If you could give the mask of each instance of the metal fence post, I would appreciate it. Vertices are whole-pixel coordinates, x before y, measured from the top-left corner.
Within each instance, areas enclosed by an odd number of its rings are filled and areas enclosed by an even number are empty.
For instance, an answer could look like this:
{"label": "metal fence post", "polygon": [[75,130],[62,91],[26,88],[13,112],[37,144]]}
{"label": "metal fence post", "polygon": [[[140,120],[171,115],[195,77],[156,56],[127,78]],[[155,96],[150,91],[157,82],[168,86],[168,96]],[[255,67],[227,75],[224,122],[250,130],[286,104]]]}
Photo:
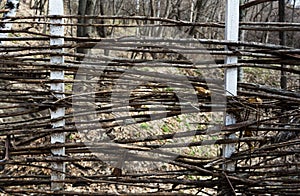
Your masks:
{"label": "metal fence post", "polygon": [[[64,15],[64,7],[63,0],[49,0],[49,16],[59,16],[56,18],[51,18],[50,22],[55,24],[50,25],[50,35],[55,36],[64,36],[64,28],[61,24],[63,23],[63,19],[58,17]],[[65,120],[61,119],[65,116],[65,107],[56,107],[55,109],[51,109],[51,118],[53,121],[52,126],[53,128],[62,127],[65,125]],[[53,162],[52,166],[53,171],[51,177],[51,181],[57,180],[59,181],[63,181],[65,177],[64,173],[65,171],[65,164],[62,162]],[[54,94],[58,100],[64,97],[63,92],[64,94],[64,82],[60,83],[51,83],[51,90],[57,92],[55,93]],[[65,143],[65,133],[55,133],[51,135],[51,144],[60,143]],[[57,71],[51,71],[50,78],[52,80],[64,80],[64,70],[59,70]],[[52,55],[49,61],[53,64],[64,64],[64,57],[61,55]],[[64,38],[50,38],[50,46],[62,46],[64,43]],[[65,148],[63,147],[61,148],[53,148],[51,151],[54,156],[61,156],[65,155]],[[51,190],[62,190],[65,183],[59,182],[51,182]],[[59,49],[52,49],[52,51],[59,53],[63,52],[63,48]]]}
{"label": "metal fence post", "polygon": [[[225,40],[238,41],[239,29],[239,5],[240,1],[238,0],[227,0],[226,3],[226,18],[225,25],[226,23],[225,32]],[[227,70],[226,68],[225,79],[225,88],[227,96],[236,96],[237,94],[237,89],[238,69],[236,68],[228,68]],[[226,158],[230,158],[231,156],[235,151],[235,144],[227,144],[223,146],[223,156]],[[236,123],[236,119],[235,118],[232,114],[226,113],[225,118],[225,125],[228,125]],[[236,56],[227,56],[225,60],[225,64],[234,64],[238,62],[238,57]],[[233,163],[227,163],[223,165],[223,169],[227,171],[234,171],[235,169],[235,164]],[[234,138],[237,136],[234,134],[232,134],[227,137],[230,138]]]}

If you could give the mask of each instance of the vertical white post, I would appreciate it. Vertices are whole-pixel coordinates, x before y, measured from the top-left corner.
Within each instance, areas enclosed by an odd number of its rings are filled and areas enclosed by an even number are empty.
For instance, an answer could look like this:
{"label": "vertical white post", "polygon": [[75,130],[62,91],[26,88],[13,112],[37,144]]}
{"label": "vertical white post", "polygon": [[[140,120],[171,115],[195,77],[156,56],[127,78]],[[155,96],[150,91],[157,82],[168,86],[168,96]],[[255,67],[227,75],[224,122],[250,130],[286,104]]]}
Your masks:
{"label": "vertical white post", "polygon": [[[225,39],[227,40],[238,41],[239,23],[239,0],[227,0],[226,3],[226,18],[225,25],[226,23],[225,32]],[[238,69],[236,68],[228,68],[230,69],[226,69],[225,78],[225,89],[228,96],[236,96],[237,94],[237,87]],[[235,144],[227,144],[223,146],[223,155],[225,158],[229,158],[235,151]],[[236,119],[235,118],[232,114],[226,113],[224,121],[225,121],[225,125],[228,125],[236,123]],[[226,65],[227,64],[233,64],[238,62],[238,57],[236,56],[228,56],[225,60]],[[229,164],[224,164],[223,168],[228,171],[234,171],[235,167],[234,163],[227,163]],[[228,138],[235,138],[236,136],[235,134],[231,134]]]}
{"label": "vertical white post", "polygon": [[194,14],[195,8],[195,4],[194,0],[191,0],[191,4],[190,15],[190,22],[193,22],[194,20]]}
{"label": "vertical white post", "polygon": [[[58,16],[62,16],[64,13],[64,7],[63,0],[49,0],[49,15]],[[64,180],[65,176],[61,172],[65,172],[65,164],[62,162],[58,162],[52,164],[53,171],[51,176],[51,180]],[[63,19],[55,18],[50,21],[54,25],[50,25],[50,34],[57,36],[64,36],[64,27],[60,24],[63,24]],[[54,95],[59,99],[64,97],[63,92],[64,94],[64,83],[54,83],[50,85],[52,91],[60,92]],[[65,116],[65,107],[57,107],[51,111],[51,119],[58,119]],[[65,143],[65,133],[56,133],[51,135],[51,144],[60,143]],[[59,71],[51,71],[50,79],[54,79],[58,80],[60,79],[64,80],[64,71],[63,70]],[[60,55],[50,57],[50,62],[54,64],[64,64],[64,56]],[[50,38],[50,46],[62,46],[64,43],[64,38]],[[51,151],[54,156],[61,156],[65,155],[65,148],[53,148]],[[52,181],[51,186],[51,190],[62,190],[65,183],[53,182]],[[52,123],[52,128],[63,127],[65,124],[65,120],[58,120]],[[57,53],[63,52],[63,49],[55,49],[52,51],[59,52]],[[60,171],[55,173],[55,170]]]}

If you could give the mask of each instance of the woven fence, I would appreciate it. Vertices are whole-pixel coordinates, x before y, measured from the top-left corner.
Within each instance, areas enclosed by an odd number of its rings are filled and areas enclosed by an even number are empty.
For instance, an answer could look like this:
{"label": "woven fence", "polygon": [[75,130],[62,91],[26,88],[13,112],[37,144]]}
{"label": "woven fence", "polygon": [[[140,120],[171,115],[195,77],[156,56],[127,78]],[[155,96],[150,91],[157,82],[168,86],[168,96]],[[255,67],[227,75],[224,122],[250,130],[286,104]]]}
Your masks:
{"label": "woven fence", "polygon": [[[1,153],[4,157],[1,162],[0,189],[4,195],[112,195],[119,194],[188,195],[241,194],[257,195],[261,194],[292,195],[299,194],[299,144],[299,106],[300,102],[299,85],[299,49],[277,44],[217,39],[201,39],[188,36],[183,29],[193,27],[222,33],[225,27],[223,22],[192,22],[144,16],[82,16],[72,15],[56,16],[17,16],[9,18],[14,27],[10,30],[1,30],[7,37],[1,38],[0,53],[1,58],[0,75],[1,88],[0,101]],[[259,23],[241,22],[240,29],[244,31],[299,31],[300,23]],[[244,70],[244,78],[238,82],[238,96],[229,96],[224,89],[224,71],[230,68]],[[76,37],[76,30],[80,27],[97,29],[102,28],[111,29],[111,35],[104,37],[94,36]],[[222,147],[232,143],[236,151],[227,159],[222,154]],[[222,125],[225,111],[234,116],[237,122],[231,125]],[[64,36],[51,34],[51,26],[64,26]],[[224,64],[225,56],[236,56],[240,59],[234,64]],[[288,82],[287,89],[280,89],[280,78],[283,71]],[[95,24],[79,23],[79,19],[103,21]],[[234,164],[234,172],[224,169],[225,164]],[[50,42],[62,38],[65,42],[57,46]],[[56,117],[52,113],[63,109],[65,115]],[[63,78],[54,79],[52,73],[64,73]],[[57,135],[63,138],[64,142],[50,141]],[[53,57],[63,57],[63,63],[53,62]],[[64,85],[63,91],[54,89],[56,85]],[[58,149],[65,151],[63,155],[55,154]],[[63,170],[58,169],[57,165],[63,165]],[[64,20],[58,25],[55,20]],[[62,178],[53,179],[54,174]],[[60,189],[53,189],[57,184]],[[233,134],[237,137],[227,137]],[[63,122],[63,126],[56,125]]]}

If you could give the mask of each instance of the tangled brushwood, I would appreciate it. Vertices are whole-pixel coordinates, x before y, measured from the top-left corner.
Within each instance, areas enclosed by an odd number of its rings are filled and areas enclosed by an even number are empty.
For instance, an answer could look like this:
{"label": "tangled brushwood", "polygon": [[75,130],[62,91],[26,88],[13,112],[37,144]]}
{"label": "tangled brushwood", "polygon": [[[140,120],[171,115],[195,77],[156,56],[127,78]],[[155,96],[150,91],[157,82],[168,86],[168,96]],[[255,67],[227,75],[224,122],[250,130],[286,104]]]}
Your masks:
{"label": "tangled brushwood", "polygon": [[[0,50],[0,150],[2,157],[0,161],[0,192],[9,195],[137,195],[141,194],[166,195],[243,195],[258,195],[262,194],[287,195],[299,195],[300,173],[300,137],[299,48],[256,40],[228,41],[221,37],[224,27],[224,22],[201,22],[199,16],[196,21],[139,14],[117,15],[93,14],[55,16],[39,15],[31,16],[21,13],[2,20],[12,24],[12,29],[0,28],[1,39]],[[280,29],[296,32],[300,30],[300,23],[269,23],[241,22],[241,30],[247,32],[261,31],[270,37]],[[237,96],[231,96],[224,89],[224,70],[237,67],[242,74],[238,86]],[[234,144],[235,152],[227,159],[222,154],[222,149],[229,144]],[[64,36],[53,35],[50,30],[55,25],[64,27]],[[225,112],[235,118],[236,124],[227,125],[223,123]],[[238,56],[238,63],[226,65],[224,59],[228,56]],[[210,39],[201,37],[203,32],[215,32],[217,37]],[[53,142],[53,136],[62,135],[65,142]],[[286,88],[281,88],[280,77],[286,77]],[[223,169],[226,164],[233,164],[234,170],[230,171]],[[62,185],[63,189],[53,191],[53,183]],[[65,42],[58,46],[52,43],[58,38]],[[63,73],[63,79],[54,79],[56,73]],[[53,173],[65,176],[59,180],[53,178]],[[60,164],[65,166],[64,172],[56,169]],[[63,116],[55,116],[58,109],[64,112]],[[53,62],[53,58],[63,59],[62,63]],[[63,149],[65,153],[61,155],[57,154],[57,149]],[[55,90],[58,84],[64,86],[63,90]],[[61,19],[65,22],[58,25],[55,21]],[[58,122],[65,126],[57,126]]]}

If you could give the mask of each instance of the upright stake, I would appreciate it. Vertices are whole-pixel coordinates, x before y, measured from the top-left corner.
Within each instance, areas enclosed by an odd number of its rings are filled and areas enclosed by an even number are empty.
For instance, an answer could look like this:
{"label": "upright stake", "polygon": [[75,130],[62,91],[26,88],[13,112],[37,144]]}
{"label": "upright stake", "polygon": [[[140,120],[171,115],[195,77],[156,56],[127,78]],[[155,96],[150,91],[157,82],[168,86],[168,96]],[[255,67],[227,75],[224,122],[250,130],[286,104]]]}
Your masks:
{"label": "upright stake", "polygon": [[[64,28],[61,24],[63,23],[63,19],[58,17],[64,14],[64,9],[63,0],[49,0],[49,15],[56,16],[57,18],[51,19],[51,23],[55,23],[52,25],[50,25],[50,34],[57,36],[64,36]],[[65,124],[65,120],[60,119],[65,115],[65,107],[58,107],[51,110],[51,119],[54,120],[52,124],[52,128],[63,127]],[[57,180],[61,181],[64,180],[65,176],[63,172],[65,172],[65,164],[62,162],[57,162],[52,164],[53,171],[51,177],[51,181]],[[51,86],[51,90],[56,92],[54,94],[58,100],[64,97],[63,92],[64,94],[64,83],[52,83]],[[51,144],[60,143],[65,143],[65,133],[56,133],[51,135]],[[64,79],[64,73],[63,69],[58,71],[51,71],[50,79],[54,80]],[[60,65],[64,63],[64,57],[61,55],[53,55],[50,59],[51,63]],[[64,38],[50,38],[50,46],[62,46],[64,43]],[[61,156],[65,155],[65,148],[54,148],[50,150],[54,156]],[[64,185],[63,183],[59,182],[51,182],[51,190],[62,190]],[[63,52],[63,48],[59,49],[54,49],[52,50],[58,53]]]}
{"label": "upright stake", "polygon": [[[226,19],[225,24],[226,22],[225,35],[225,39],[228,40],[234,41],[238,41],[239,23],[239,0],[227,0],[226,5]],[[228,68],[227,70],[226,68],[225,79],[225,89],[228,97],[229,96],[236,96],[237,94],[237,87],[238,69],[236,68]],[[223,156],[226,158],[230,158],[231,156],[235,151],[235,144],[227,144],[223,146]],[[236,120],[233,114],[227,113],[226,113],[224,121],[225,121],[225,125],[228,125],[236,123]],[[236,56],[227,56],[225,60],[226,65],[227,64],[234,64],[238,62],[238,57]],[[235,165],[232,161],[232,163],[227,163],[223,165],[223,169],[227,171],[234,171],[235,169]],[[232,134],[226,137],[230,138],[234,138],[237,136],[234,134]]]}
{"label": "upright stake", "polygon": [[[279,22],[285,22],[285,0],[280,0],[278,1],[279,13]],[[286,73],[285,71],[281,71],[281,88],[283,89],[287,89],[287,78]],[[280,31],[279,34],[280,45],[286,45],[286,33],[284,31]],[[286,65],[282,64],[281,66],[283,69],[286,68]]]}

